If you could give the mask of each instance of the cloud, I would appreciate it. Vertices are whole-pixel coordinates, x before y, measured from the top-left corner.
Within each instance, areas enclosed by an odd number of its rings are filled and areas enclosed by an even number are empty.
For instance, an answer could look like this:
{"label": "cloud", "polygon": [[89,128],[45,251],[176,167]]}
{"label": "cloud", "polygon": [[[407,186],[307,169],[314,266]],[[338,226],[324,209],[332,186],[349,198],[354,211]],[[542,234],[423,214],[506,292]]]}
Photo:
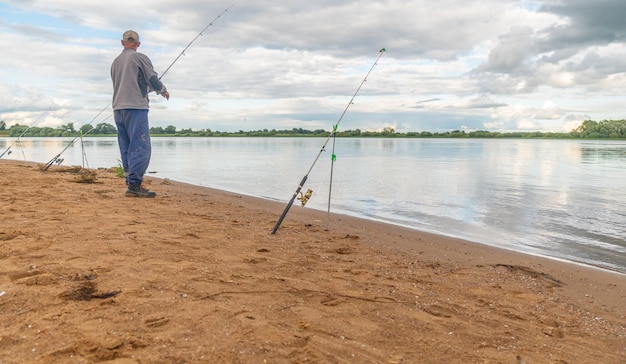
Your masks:
{"label": "cloud", "polygon": [[626,31],[623,26],[624,2],[619,0],[597,0],[592,2],[583,0],[570,0],[566,2],[558,1],[545,1],[539,11],[551,13],[570,19],[567,23],[560,26],[553,27],[547,30],[548,38],[551,42],[561,44],[567,47],[571,46],[578,47],[582,44],[602,45],[616,41],[623,42]]}
{"label": "cloud", "polygon": [[[559,129],[572,121],[568,115],[588,115],[598,119],[623,118],[626,107],[623,103],[626,60],[621,15],[626,12],[624,1],[513,1],[487,0],[479,2],[407,0],[332,0],[308,1],[246,0],[237,3],[211,25],[184,53],[162,79],[172,94],[170,101],[152,97],[151,125],[220,130],[280,129],[293,127],[329,129],[336,121],[383,47],[387,49],[349,108],[341,127],[376,130],[386,125],[395,125],[399,131],[474,128],[513,128],[530,124],[541,130]],[[33,122],[32,115],[52,107],[60,116],[47,122],[86,124],[111,101],[110,63],[121,50],[119,40],[124,29],[136,29],[142,37],[140,51],[150,56],[158,72],[163,72],[198,33],[230,4],[212,0],[153,0],[140,6],[128,1],[32,0],[0,2],[0,47],[11,50],[10,55],[0,58],[0,117],[15,123]],[[17,110],[9,110],[16,99],[21,101]],[[545,109],[548,100],[555,106]]]}
{"label": "cloud", "polygon": [[499,37],[500,43],[490,51],[487,62],[480,65],[476,70],[477,73],[528,74],[528,60],[534,55],[533,50],[535,47],[533,36],[533,30],[529,27],[524,26],[522,27],[514,27],[507,33]]}
{"label": "cloud", "polygon": [[624,31],[620,14],[626,10],[626,6],[623,1],[613,1],[603,0],[598,2],[578,1],[559,2],[547,1],[540,7],[540,11],[558,16],[557,20],[547,26],[534,29],[528,26],[514,26],[506,33],[500,36],[498,43],[490,52],[487,60],[473,70],[471,75],[478,79],[479,84],[484,91],[495,94],[507,93],[511,94],[536,92],[540,87],[569,88],[582,85],[594,90],[594,86],[611,76],[625,72]]}
{"label": "cloud", "polygon": [[498,108],[507,106],[507,103],[498,102],[493,100],[488,97],[481,97],[479,98],[469,99],[464,101],[459,107],[463,108],[472,109],[479,109]]}

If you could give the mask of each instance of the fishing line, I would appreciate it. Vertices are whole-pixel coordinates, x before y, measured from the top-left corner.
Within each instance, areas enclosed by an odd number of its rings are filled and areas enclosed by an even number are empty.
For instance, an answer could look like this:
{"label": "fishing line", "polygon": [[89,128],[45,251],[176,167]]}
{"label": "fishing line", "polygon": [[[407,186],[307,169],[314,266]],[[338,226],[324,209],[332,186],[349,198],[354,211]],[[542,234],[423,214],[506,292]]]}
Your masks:
{"label": "fishing line", "polygon": [[[275,234],[294,202],[300,192],[313,168],[321,155],[325,150],[326,146],[332,137],[333,139],[332,162],[333,164],[336,158],[334,153],[335,145],[334,140],[338,126],[349,108],[352,105],[355,98],[370,74],[386,50],[384,47],[379,51],[379,55],[369,70],[352,97],[336,123],[333,127],[332,131],[324,143],[309,169],[303,178],[275,225],[271,233],[271,234]],[[299,198],[303,201],[303,206],[310,196],[312,191],[308,190],[307,193]],[[329,194],[329,201],[328,214],[330,214],[330,191]],[[332,163],[331,165],[331,186],[332,184]]]}
{"label": "fishing line", "polygon": [[[210,27],[223,15],[235,5],[231,5],[225,9],[218,15],[204,28],[193,39],[178,55],[170,65],[166,68],[164,72],[160,75],[159,80],[161,80],[164,76],[172,67],[185,53],[188,48]],[[54,157],[49,161],[48,161],[42,171],[47,171],[51,165],[55,163],[60,164],[62,163],[63,159],[60,159],[61,155],[71,146],[74,144],[77,139],[82,137],[87,134],[95,128],[93,128],[83,134],[80,134],[70,141],[61,152]],[[103,112],[111,105],[108,102],[107,105],[86,125],[89,125]],[[102,121],[106,120],[113,115],[109,115],[108,117],[102,120]]]}

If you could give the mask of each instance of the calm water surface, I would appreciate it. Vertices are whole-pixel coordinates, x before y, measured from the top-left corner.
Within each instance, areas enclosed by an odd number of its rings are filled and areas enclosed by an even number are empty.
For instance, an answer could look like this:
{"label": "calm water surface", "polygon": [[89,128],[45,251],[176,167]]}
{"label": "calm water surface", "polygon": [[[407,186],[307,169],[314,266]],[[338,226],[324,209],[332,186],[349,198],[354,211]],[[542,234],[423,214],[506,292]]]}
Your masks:
{"label": "calm water surface", "polygon": [[[332,185],[331,211],[405,226],[523,252],[594,265],[626,273],[626,141],[447,139],[369,139],[348,138],[336,140]],[[325,142],[326,138],[153,138],[153,156],[149,170],[154,176],[287,202],[308,170]],[[117,166],[119,155],[115,138],[88,138],[81,144],[80,139],[63,153],[64,165],[82,165],[92,168]],[[3,158],[46,162],[63,149],[71,138],[26,138],[15,144],[15,138],[0,138],[0,153],[13,143],[12,154]],[[303,189],[311,188],[315,193],[305,208],[328,209],[332,141],[314,167]]]}

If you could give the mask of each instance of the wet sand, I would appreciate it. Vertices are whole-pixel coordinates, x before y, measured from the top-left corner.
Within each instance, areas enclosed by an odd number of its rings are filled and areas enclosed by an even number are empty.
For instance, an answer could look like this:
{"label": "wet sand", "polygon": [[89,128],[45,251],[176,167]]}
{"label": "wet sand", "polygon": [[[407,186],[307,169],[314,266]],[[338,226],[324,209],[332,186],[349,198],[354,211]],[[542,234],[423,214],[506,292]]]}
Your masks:
{"label": "wet sand", "polygon": [[626,275],[575,264],[533,256],[372,221],[332,214],[326,231],[326,213],[294,205],[275,236],[270,233],[285,205],[281,203],[162,179],[148,178],[146,185],[159,194],[155,199],[124,198],[124,180],[108,170],[87,171],[76,168],[54,167],[43,173],[35,163],[0,159],[0,363],[500,363],[626,363]]}

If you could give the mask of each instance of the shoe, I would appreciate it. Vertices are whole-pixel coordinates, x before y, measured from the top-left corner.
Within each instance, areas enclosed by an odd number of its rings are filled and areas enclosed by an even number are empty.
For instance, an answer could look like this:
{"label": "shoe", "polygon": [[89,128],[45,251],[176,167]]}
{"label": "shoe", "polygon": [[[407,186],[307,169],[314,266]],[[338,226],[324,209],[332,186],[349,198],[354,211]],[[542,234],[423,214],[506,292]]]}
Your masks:
{"label": "shoe", "polygon": [[128,186],[128,188],[125,193],[126,198],[127,197],[137,197],[148,198],[152,198],[156,196],[156,193],[147,189],[143,188],[140,184],[139,186]]}

